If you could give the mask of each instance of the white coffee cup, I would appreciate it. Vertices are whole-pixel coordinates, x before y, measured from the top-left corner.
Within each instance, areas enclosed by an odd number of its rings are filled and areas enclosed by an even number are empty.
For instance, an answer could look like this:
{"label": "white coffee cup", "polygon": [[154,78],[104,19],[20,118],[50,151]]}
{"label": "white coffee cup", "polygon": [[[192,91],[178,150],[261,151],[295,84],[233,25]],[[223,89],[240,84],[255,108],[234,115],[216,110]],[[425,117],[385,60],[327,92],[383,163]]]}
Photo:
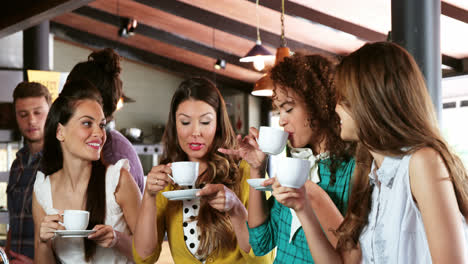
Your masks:
{"label": "white coffee cup", "polygon": [[257,141],[259,145],[260,150],[261,150],[265,153],[269,154],[276,155],[282,152],[286,145],[289,134],[281,129],[270,127],[265,126],[261,126],[259,130],[259,137]]}
{"label": "white coffee cup", "polygon": [[67,230],[86,230],[88,225],[89,219],[89,213],[88,211],[80,210],[64,210],[64,214],[63,217],[64,222],[63,224]]}
{"label": "white coffee cup", "polygon": [[168,175],[174,182],[181,186],[187,186],[194,185],[197,179],[199,171],[199,163],[197,162],[184,161],[182,162],[173,162],[171,166],[172,172],[172,177]]}
{"label": "white coffee cup", "polygon": [[284,157],[280,159],[278,164],[276,173],[277,179],[282,186],[293,188],[301,188],[305,183],[308,177],[310,171],[311,165],[310,161],[304,159]]}

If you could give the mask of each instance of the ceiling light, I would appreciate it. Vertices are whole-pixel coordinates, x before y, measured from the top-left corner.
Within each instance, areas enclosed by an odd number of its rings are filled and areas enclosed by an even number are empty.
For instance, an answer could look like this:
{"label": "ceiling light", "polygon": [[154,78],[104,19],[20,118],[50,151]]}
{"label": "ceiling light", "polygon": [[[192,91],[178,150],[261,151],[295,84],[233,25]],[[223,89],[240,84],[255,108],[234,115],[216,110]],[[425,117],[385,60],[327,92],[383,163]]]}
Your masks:
{"label": "ceiling light", "polygon": [[116,106],[116,111],[120,110],[123,106],[124,104],[123,100],[124,101],[122,97],[118,100],[118,102]]}
{"label": "ceiling light", "polygon": [[116,107],[116,111],[121,109],[124,105],[124,104],[136,102],[136,100],[133,100],[135,99],[129,97],[124,94],[123,93],[119,100]]}
{"label": "ceiling light", "polygon": [[250,93],[255,96],[260,96],[271,97],[273,94],[273,82],[270,78],[268,74],[266,74],[258,80],[255,84],[253,91]]}
{"label": "ceiling light", "polygon": [[[273,96],[273,81],[270,79],[268,74],[266,74],[262,77],[255,83],[254,88],[251,94],[255,96]],[[282,0],[281,26],[281,46],[277,48],[275,60],[275,66],[279,63],[286,57],[290,57],[290,49],[286,45],[286,41],[284,31],[284,0]],[[255,68],[255,61],[254,66]]]}
{"label": "ceiling light", "polygon": [[252,62],[254,63],[254,67],[259,71],[261,71],[265,66],[265,60],[272,59],[274,59],[274,57],[267,49],[262,46],[261,40],[257,40],[256,44],[255,45],[244,57],[239,60],[241,62]]}
{"label": "ceiling light", "polygon": [[260,38],[259,21],[259,17],[258,10],[259,0],[256,0],[256,4],[257,32],[257,39],[256,43],[252,49],[243,57],[238,61],[243,62],[253,62],[254,68],[258,71],[262,71],[265,67],[265,60],[270,60],[274,58],[274,57],[266,48],[262,46],[262,43]]}
{"label": "ceiling light", "polygon": [[[274,85],[272,80],[270,79],[269,74],[265,74],[265,75],[255,82],[254,88],[251,93],[252,95],[256,96],[260,96],[271,97],[273,94],[273,87]],[[276,56],[275,65],[281,62],[285,57],[289,57],[290,56],[290,52],[289,48],[285,47],[280,47],[277,49]]]}
{"label": "ceiling light", "polygon": [[118,32],[119,36],[122,37],[127,38],[134,35],[136,33],[134,32],[138,24],[137,20],[132,18],[121,18],[121,26]]}
{"label": "ceiling light", "polygon": [[214,67],[216,70],[225,69],[226,67],[226,61],[223,59],[217,59],[216,64],[215,62]]}

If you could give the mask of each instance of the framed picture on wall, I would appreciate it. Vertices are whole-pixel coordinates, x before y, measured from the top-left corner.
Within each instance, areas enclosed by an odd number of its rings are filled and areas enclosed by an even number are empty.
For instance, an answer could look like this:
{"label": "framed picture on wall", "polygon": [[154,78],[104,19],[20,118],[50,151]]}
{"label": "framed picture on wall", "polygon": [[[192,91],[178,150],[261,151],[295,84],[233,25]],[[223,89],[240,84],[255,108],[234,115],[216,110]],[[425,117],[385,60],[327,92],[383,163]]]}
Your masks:
{"label": "framed picture on wall", "polygon": [[225,97],[226,104],[229,117],[232,125],[236,134],[240,134],[245,135],[247,132],[246,109],[247,106],[246,101],[246,96],[241,93],[240,94],[230,95]]}

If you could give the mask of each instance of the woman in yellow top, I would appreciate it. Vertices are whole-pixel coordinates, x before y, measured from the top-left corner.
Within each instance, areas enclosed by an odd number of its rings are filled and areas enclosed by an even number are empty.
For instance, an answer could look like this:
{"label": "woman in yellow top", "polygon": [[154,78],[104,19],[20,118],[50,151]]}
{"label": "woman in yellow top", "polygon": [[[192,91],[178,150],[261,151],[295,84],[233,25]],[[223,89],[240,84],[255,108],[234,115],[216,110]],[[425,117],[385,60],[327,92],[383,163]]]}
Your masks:
{"label": "woman in yellow top", "polygon": [[[133,242],[133,252],[136,263],[154,263],[159,257],[162,243],[166,231],[173,259],[177,263],[271,263],[272,259],[271,255],[260,257],[254,256],[249,243],[249,236],[246,224],[249,188],[246,182],[250,170],[246,162],[241,162],[239,166],[233,158],[216,151],[220,148],[235,148],[236,138],[228,117],[224,100],[215,85],[203,78],[192,78],[181,83],[173,96],[168,120],[163,138],[164,152],[161,165],[154,167],[148,175]],[[168,200],[161,193],[179,189],[167,175],[172,173],[170,162],[191,161],[199,162],[199,175],[194,187],[203,189],[197,192],[197,198],[188,200]]]}

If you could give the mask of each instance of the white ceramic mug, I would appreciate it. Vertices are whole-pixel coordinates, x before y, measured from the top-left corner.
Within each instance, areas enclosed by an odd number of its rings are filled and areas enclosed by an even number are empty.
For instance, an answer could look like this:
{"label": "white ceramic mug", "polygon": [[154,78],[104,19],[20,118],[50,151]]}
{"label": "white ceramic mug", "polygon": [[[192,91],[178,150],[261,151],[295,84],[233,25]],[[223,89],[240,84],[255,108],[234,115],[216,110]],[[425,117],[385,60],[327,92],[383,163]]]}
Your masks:
{"label": "white ceramic mug", "polygon": [[86,230],[89,222],[89,213],[88,211],[80,210],[64,210],[64,214],[63,217],[64,222],[63,224],[67,230]]}
{"label": "white ceramic mug", "polygon": [[281,129],[270,127],[265,126],[261,126],[259,130],[259,137],[257,141],[259,145],[260,150],[261,150],[265,153],[269,154],[276,155],[282,152],[285,148],[289,134]]}
{"label": "white ceramic mug", "polygon": [[184,161],[182,162],[173,162],[171,166],[172,172],[172,176],[168,176],[176,183],[181,186],[185,186],[194,185],[197,179],[199,171],[199,163],[197,162]]}
{"label": "white ceramic mug", "polygon": [[311,165],[310,161],[304,159],[284,157],[280,159],[278,164],[276,173],[277,179],[282,186],[294,188],[301,188],[305,183],[308,177],[310,171]]}

